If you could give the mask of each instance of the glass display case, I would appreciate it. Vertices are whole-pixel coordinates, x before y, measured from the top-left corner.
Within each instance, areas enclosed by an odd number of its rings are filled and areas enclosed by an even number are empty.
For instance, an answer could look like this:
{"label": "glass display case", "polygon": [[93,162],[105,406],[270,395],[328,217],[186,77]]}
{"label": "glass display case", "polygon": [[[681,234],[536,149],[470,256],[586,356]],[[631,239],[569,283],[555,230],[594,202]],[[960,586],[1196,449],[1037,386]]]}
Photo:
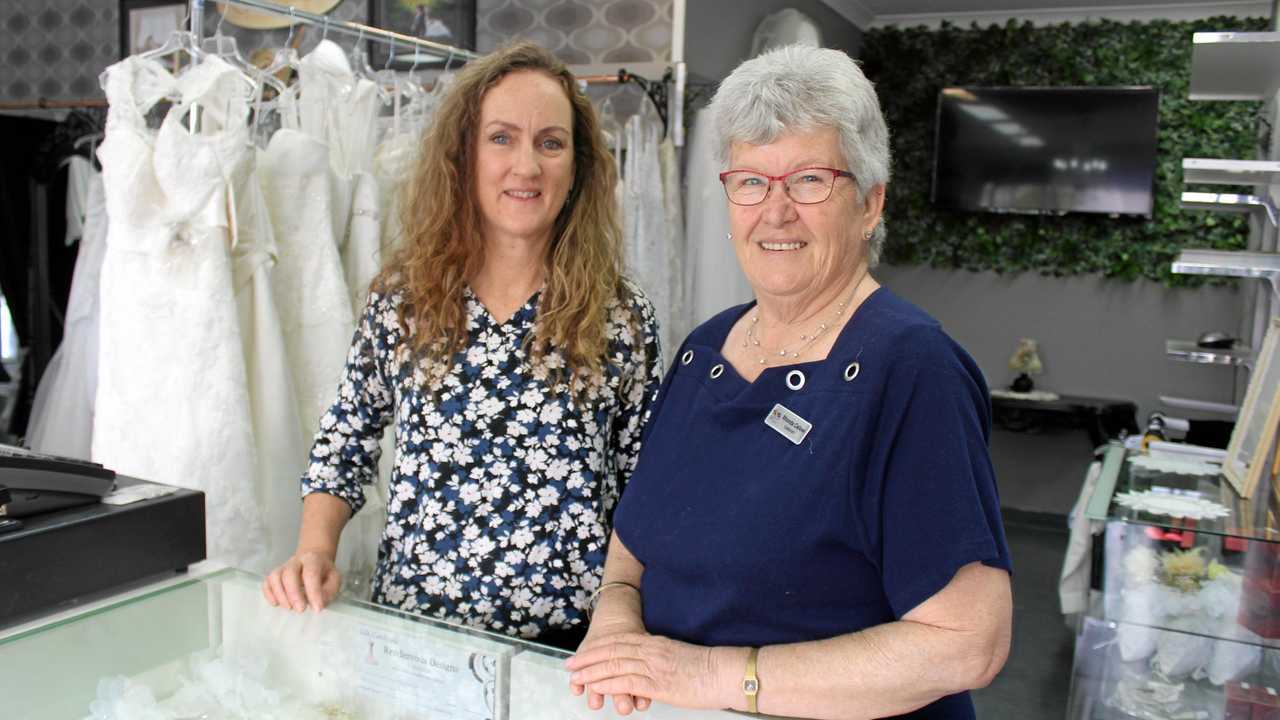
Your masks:
{"label": "glass display case", "polygon": [[1276,531],[1275,499],[1268,482],[1253,499],[1240,498],[1212,464],[1155,458],[1114,444],[1108,451],[1087,515],[1104,523],[1103,546],[1094,571],[1101,585],[1081,626],[1077,639],[1068,718],[1142,718],[1146,720],[1280,720],[1280,535]]}
{"label": "glass display case", "polygon": [[[28,720],[145,720],[209,718],[401,720],[553,720],[615,718],[608,701],[604,712],[587,710],[584,698],[569,694],[564,651],[438,622],[365,603],[340,600],[321,613],[296,613],[268,606],[260,592],[261,577],[227,569],[0,637],[0,717]],[[650,718],[738,718],[736,713],[680,710],[655,704],[645,715]]]}

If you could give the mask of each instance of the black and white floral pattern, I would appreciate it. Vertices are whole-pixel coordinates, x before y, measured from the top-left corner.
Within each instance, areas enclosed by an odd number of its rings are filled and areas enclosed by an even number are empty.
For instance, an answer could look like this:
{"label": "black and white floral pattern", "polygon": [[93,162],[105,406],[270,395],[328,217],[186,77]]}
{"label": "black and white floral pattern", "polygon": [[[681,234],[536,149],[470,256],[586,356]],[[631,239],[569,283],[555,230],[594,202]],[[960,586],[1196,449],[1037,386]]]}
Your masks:
{"label": "black and white floral pattern", "polygon": [[630,300],[610,305],[608,362],[605,379],[573,399],[565,383],[553,382],[546,369],[564,366],[563,356],[553,351],[540,368],[531,365],[523,344],[536,319],[538,294],[504,323],[498,323],[468,290],[468,346],[456,355],[434,398],[422,366],[411,361],[396,315],[400,296],[372,294],[358,326],[335,403],[322,419],[302,485],[303,494],[322,491],[345,499],[357,512],[364,501],[361,483],[374,482],[383,428],[394,419],[397,452],[388,494],[388,523],[380,543],[373,601],[408,611],[529,638],[586,622],[586,602],[599,583],[610,532],[609,517],[636,462],[643,427],[663,376],[654,310],[638,287],[628,281]]}

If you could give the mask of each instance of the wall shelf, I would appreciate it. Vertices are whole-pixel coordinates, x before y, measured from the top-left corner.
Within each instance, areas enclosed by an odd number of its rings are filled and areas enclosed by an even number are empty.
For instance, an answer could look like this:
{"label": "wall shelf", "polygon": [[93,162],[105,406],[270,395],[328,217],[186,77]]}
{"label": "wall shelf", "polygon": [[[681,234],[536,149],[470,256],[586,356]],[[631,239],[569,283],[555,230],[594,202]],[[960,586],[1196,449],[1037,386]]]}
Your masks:
{"label": "wall shelf", "polygon": [[1192,69],[1189,96],[1191,100],[1234,100],[1257,101],[1270,99],[1280,87],[1280,32],[1198,32],[1193,35]]}
{"label": "wall shelf", "polygon": [[1182,164],[1184,184],[1267,185],[1280,182],[1280,161],[1254,160],[1236,160],[1193,158],[1184,158]]}
{"label": "wall shelf", "polygon": [[1266,279],[1271,283],[1273,292],[1280,294],[1280,254],[1274,253],[1196,249],[1197,250],[1183,250],[1172,264],[1171,269],[1173,273]]}
{"label": "wall shelf", "polygon": [[1183,191],[1179,202],[1182,208],[1232,213],[1247,213],[1262,212],[1268,221],[1274,228],[1280,220],[1275,206],[1267,196]]}
{"label": "wall shelf", "polygon": [[1195,341],[1179,340],[1166,340],[1166,355],[1171,359],[1185,362],[1231,366],[1252,367],[1255,354],[1252,348],[1244,347],[1222,348],[1208,348],[1200,347]]}

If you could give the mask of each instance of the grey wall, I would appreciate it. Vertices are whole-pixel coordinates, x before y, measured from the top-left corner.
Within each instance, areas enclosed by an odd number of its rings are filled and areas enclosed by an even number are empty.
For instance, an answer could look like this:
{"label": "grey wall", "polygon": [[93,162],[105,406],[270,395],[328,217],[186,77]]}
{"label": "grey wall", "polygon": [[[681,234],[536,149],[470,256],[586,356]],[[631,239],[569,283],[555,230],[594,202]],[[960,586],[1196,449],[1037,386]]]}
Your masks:
{"label": "grey wall", "polygon": [[862,34],[858,28],[819,0],[765,0],[747,3],[734,0],[690,0],[687,4],[685,35],[685,57],[691,75],[697,79],[717,81],[724,78],[738,64],[748,58],[755,28],[768,15],[788,7],[801,11],[814,20],[821,30],[825,46],[843,50],[855,57],[860,53]]}
{"label": "grey wall", "polygon": [[876,277],[894,292],[916,303],[942,322],[948,332],[974,356],[992,387],[1008,386],[1014,375],[1006,365],[1020,337],[1037,338],[1045,372],[1036,378],[1037,387],[1062,393],[1131,399],[1139,404],[1140,425],[1149,412],[1160,409],[1158,395],[1171,395],[1225,403],[1233,403],[1235,371],[1223,367],[1190,364],[1165,359],[1165,339],[1192,339],[1208,328],[1234,331],[1239,327],[1242,289],[1233,286],[1171,290],[1151,281],[1110,281],[1097,276],[1049,278],[1027,273],[1013,276],[888,265],[877,268]]}

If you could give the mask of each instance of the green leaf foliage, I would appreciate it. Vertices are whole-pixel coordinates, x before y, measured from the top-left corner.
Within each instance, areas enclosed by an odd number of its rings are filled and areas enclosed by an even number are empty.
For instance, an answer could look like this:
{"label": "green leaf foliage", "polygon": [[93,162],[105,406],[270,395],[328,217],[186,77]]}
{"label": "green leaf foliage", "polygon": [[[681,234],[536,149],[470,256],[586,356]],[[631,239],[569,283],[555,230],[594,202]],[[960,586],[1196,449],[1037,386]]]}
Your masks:
{"label": "green leaf foliage", "polygon": [[[868,31],[860,58],[865,72],[876,85],[892,138],[893,178],[887,189],[886,219],[889,231],[884,257],[890,263],[1010,273],[1033,271],[1052,277],[1094,273],[1120,279],[1148,278],[1173,286],[1198,285],[1204,278],[1170,274],[1170,263],[1182,248],[1245,249],[1249,231],[1246,216],[1179,209],[1183,157],[1248,159],[1256,157],[1259,102],[1193,102],[1188,99],[1193,33],[1203,31],[1266,31],[1265,18],[1219,17],[1196,21],[1096,22],[1039,27],[1017,21],[987,27],[887,28]],[[1153,215],[1149,220],[1089,214],[1046,216],[953,212],[932,207],[930,193],[937,97],[941,87],[956,86],[1107,86],[1148,85],[1159,89],[1158,148]]]}

